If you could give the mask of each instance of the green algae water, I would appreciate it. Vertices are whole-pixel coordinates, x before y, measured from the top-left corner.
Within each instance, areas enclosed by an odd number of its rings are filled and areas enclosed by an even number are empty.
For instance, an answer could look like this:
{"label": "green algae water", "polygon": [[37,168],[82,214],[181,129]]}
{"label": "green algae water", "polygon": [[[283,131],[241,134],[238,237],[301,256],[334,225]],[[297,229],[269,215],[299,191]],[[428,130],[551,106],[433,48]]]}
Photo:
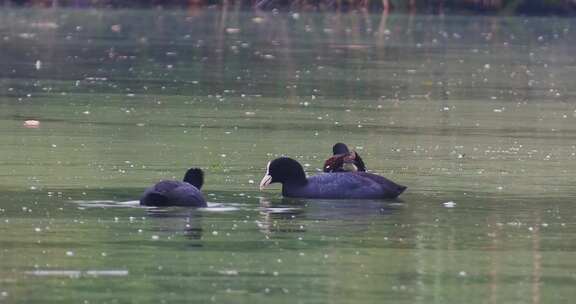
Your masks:
{"label": "green algae water", "polygon": [[[0,16],[0,303],[122,303],[126,302],[315,303],[572,303],[576,293],[576,190],[576,99],[575,22],[569,19],[347,14],[251,12],[209,9],[182,12],[154,10],[65,10],[3,9]],[[317,174],[335,142],[345,142],[361,154],[369,170],[410,187],[398,200],[283,200],[278,186],[261,193],[257,188],[268,161],[283,154],[300,160],[309,175]],[[137,200],[146,187],[162,179],[181,179],[187,167],[202,167],[206,173],[204,190],[210,208],[139,208]]]}

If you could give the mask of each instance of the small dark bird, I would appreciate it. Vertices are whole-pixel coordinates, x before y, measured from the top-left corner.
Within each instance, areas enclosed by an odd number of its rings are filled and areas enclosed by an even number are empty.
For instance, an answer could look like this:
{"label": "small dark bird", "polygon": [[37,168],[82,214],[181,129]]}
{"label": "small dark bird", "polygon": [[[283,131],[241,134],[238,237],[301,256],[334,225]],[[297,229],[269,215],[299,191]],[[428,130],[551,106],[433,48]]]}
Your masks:
{"label": "small dark bird", "polygon": [[366,168],[364,163],[362,159],[356,151],[350,151],[346,145],[342,143],[336,143],[333,147],[333,156],[326,160],[323,167],[323,171],[328,173],[331,172],[354,172],[358,171],[365,172]]}
{"label": "small dark bird", "polygon": [[282,157],[269,162],[267,166],[267,171],[260,184],[260,190],[262,190],[268,185],[272,183],[281,183],[283,196],[288,197],[311,198],[338,199],[374,199],[395,198],[401,194],[407,187],[395,183],[381,176],[364,172],[351,172],[346,174],[338,173],[323,173],[307,178],[301,165],[295,160],[286,157]]}
{"label": "small dark bird", "polygon": [[140,205],[161,207],[170,206],[199,207],[206,207],[207,204],[200,190],[203,184],[204,176],[203,171],[198,168],[191,168],[186,173],[183,181],[165,180],[161,181],[145,190],[145,191],[140,200]]}

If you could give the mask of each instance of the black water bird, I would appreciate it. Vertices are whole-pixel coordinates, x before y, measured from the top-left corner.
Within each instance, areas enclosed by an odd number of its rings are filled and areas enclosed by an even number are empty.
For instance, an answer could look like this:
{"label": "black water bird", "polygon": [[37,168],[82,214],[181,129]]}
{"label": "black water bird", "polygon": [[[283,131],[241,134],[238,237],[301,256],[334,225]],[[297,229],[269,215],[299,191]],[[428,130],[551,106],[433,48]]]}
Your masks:
{"label": "black water bird", "polygon": [[266,173],[260,183],[260,190],[262,190],[268,185],[274,183],[282,183],[282,196],[289,197],[312,198],[337,199],[372,199],[395,198],[401,194],[407,187],[395,183],[381,176],[364,172],[350,172],[345,174],[339,173],[323,173],[307,178],[302,167],[296,160],[285,157],[280,157],[268,163]]}
{"label": "black water bird", "polygon": [[362,159],[359,154],[355,151],[350,151],[346,145],[342,143],[336,143],[333,147],[333,156],[326,160],[323,167],[323,172],[357,172],[355,171],[366,172],[366,167]]}
{"label": "black water bird", "polygon": [[145,190],[145,191],[140,199],[140,204],[147,206],[156,206],[160,207],[169,206],[200,207],[206,207],[207,203],[202,194],[201,189],[204,179],[204,175],[202,170],[198,168],[191,168],[186,173],[183,181],[167,180],[161,181]]}

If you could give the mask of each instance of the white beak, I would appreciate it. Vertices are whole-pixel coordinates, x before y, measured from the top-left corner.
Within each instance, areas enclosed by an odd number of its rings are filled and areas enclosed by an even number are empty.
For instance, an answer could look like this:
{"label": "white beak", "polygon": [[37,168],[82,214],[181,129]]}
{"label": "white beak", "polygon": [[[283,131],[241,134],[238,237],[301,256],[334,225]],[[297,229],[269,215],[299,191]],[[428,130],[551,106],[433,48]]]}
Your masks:
{"label": "white beak", "polygon": [[272,177],[269,173],[270,162],[269,161],[266,167],[266,173],[259,185],[260,191],[261,191],[272,182]]}
{"label": "white beak", "polygon": [[266,186],[267,186],[271,183],[272,179],[272,176],[270,175],[265,175],[261,181],[259,187],[261,192]]}

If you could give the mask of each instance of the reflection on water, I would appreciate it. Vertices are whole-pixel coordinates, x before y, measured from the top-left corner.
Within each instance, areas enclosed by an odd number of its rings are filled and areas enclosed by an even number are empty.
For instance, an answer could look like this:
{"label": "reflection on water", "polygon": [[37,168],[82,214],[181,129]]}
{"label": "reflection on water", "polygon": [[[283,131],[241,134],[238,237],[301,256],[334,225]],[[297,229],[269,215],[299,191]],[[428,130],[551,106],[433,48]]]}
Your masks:
{"label": "reflection on water", "polygon": [[328,231],[333,229],[332,222],[346,223],[347,230],[360,233],[375,220],[380,220],[379,217],[392,213],[400,204],[374,200],[336,200],[283,198],[278,202],[274,202],[264,197],[260,197],[260,219],[257,223],[260,231],[268,237],[274,237],[274,233],[284,233],[288,232],[299,233],[303,233],[307,232],[303,223],[308,221],[319,223],[315,226],[321,230],[315,232],[323,232],[321,228],[324,225]]}
{"label": "reflection on water", "polygon": [[[43,302],[47,299],[69,302],[236,302],[409,303],[515,302],[528,303],[567,303],[576,296],[573,255],[576,235],[574,197],[576,146],[574,91],[574,21],[570,19],[394,15],[239,12],[231,5],[229,10],[201,9],[196,11],[0,10],[0,160],[0,302]],[[369,169],[409,186],[401,201],[345,201],[281,199],[277,187],[260,194],[257,184],[267,161],[283,154],[298,159],[309,175],[318,172],[335,142],[346,142],[363,156]],[[210,203],[207,209],[141,208],[136,200],[146,187],[162,179],[180,179],[183,170],[196,165],[206,170],[205,194]]]}
{"label": "reflection on water", "polygon": [[198,240],[202,239],[203,230],[202,229],[202,217],[201,213],[194,209],[188,208],[171,208],[167,209],[155,208],[147,209],[147,214],[149,218],[153,219],[151,231],[162,233],[171,233],[183,231],[185,237],[192,240]]}

